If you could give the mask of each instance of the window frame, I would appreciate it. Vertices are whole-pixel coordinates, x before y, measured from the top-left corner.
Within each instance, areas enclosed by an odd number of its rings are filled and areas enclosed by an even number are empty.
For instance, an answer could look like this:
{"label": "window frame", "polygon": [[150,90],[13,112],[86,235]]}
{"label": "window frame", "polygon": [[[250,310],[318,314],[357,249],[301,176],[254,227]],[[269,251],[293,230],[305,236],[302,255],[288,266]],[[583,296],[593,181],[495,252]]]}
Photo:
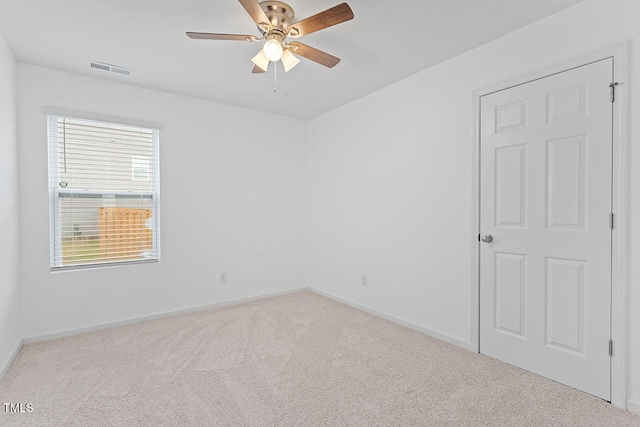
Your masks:
{"label": "window frame", "polygon": [[[49,213],[49,234],[50,256],[49,268],[51,272],[67,271],[114,267],[139,264],[159,263],[161,259],[160,199],[160,159],[159,140],[160,126],[152,123],[141,124],[125,119],[89,116],[78,113],[71,113],[45,108],[47,132],[46,132],[48,172],[49,201],[48,205]],[[60,183],[59,150],[51,150],[51,141],[57,141],[59,137],[57,127],[54,131],[50,125],[52,119],[61,118],[90,121],[113,125],[144,128],[151,131],[152,137],[152,156],[149,160],[149,179],[152,183],[152,192],[122,191],[108,191],[67,189],[52,185],[52,181]],[[60,200],[66,197],[73,197],[74,195],[80,198],[142,198],[151,199],[153,203],[152,251],[156,257],[147,259],[84,263],[80,264],[62,265],[62,254],[61,205]],[[133,162],[132,164],[132,183],[133,179]]]}

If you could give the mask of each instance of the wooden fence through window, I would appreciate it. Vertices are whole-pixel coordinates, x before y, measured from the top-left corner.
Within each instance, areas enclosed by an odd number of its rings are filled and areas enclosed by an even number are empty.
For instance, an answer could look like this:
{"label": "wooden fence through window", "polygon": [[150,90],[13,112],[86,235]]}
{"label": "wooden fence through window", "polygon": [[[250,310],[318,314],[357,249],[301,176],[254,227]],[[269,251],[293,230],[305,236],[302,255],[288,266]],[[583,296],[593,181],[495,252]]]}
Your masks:
{"label": "wooden fence through window", "polygon": [[129,259],[139,259],[142,252],[148,251],[152,251],[152,230],[146,226],[146,222],[153,215],[150,209],[102,207],[99,210],[99,236],[100,258],[106,258],[111,259],[116,258],[124,260]]}

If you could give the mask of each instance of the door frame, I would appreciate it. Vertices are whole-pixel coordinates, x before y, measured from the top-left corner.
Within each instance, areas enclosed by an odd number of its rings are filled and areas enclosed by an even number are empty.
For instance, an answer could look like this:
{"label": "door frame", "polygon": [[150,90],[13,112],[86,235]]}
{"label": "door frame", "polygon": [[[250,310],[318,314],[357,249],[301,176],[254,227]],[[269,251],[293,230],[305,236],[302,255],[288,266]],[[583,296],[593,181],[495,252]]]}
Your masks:
{"label": "door frame", "polygon": [[481,97],[496,92],[527,83],[604,59],[613,58],[614,81],[619,83],[615,90],[615,101],[613,105],[613,145],[612,208],[616,219],[612,233],[612,259],[611,338],[614,344],[611,360],[611,402],[614,406],[626,409],[626,362],[628,349],[627,340],[628,317],[626,300],[629,293],[628,259],[629,255],[629,171],[627,163],[628,145],[628,109],[629,83],[628,62],[630,41],[626,40],[547,67],[476,90],[472,95],[473,133],[472,144],[472,228],[474,232],[470,239],[472,248],[471,271],[471,318],[470,351],[480,353],[480,243],[477,238],[480,233],[480,105]]}

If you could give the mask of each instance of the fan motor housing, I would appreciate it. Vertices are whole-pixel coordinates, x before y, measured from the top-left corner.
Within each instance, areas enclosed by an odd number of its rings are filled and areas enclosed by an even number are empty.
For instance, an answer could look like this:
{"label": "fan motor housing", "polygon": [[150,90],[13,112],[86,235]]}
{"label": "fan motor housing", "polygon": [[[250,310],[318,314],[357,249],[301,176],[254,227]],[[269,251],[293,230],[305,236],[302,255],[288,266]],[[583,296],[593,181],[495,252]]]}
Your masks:
{"label": "fan motor housing", "polygon": [[286,28],[290,26],[293,21],[294,13],[293,9],[288,5],[279,1],[265,1],[260,3],[261,6],[268,18],[273,29],[272,31],[280,32],[285,35]]}

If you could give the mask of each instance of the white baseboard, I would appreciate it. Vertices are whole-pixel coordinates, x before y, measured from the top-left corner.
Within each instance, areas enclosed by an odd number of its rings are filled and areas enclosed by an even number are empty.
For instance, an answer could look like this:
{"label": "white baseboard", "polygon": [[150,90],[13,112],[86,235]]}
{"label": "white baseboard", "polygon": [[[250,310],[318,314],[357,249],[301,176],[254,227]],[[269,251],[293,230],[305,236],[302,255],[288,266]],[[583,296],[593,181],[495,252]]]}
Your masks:
{"label": "white baseboard", "polygon": [[4,364],[0,366],[0,381],[3,381],[2,380],[12,364],[15,358],[19,352],[22,347],[23,343],[22,340],[19,340],[16,345],[14,351],[12,352],[4,363]]}
{"label": "white baseboard", "polygon": [[630,399],[628,400],[627,401],[627,410],[632,413],[640,415],[640,403],[634,401]]}
{"label": "white baseboard", "polygon": [[444,341],[462,348],[466,350],[471,350],[470,343],[442,334],[420,326],[405,320],[379,312],[370,308],[330,294],[311,288],[307,288],[311,291],[318,294],[352,307],[366,312],[373,315],[417,331],[437,339]]}
{"label": "white baseboard", "polygon": [[121,326],[143,322],[168,317],[196,312],[200,311],[245,303],[266,298],[284,295],[309,289],[305,287],[290,290],[274,292],[224,301],[217,303],[176,310],[145,316],[112,322],[105,323],[81,328],[67,330],[43,335],[28,337],[22,340],[22,344],[27,344],[61,338],[84,333]]}

